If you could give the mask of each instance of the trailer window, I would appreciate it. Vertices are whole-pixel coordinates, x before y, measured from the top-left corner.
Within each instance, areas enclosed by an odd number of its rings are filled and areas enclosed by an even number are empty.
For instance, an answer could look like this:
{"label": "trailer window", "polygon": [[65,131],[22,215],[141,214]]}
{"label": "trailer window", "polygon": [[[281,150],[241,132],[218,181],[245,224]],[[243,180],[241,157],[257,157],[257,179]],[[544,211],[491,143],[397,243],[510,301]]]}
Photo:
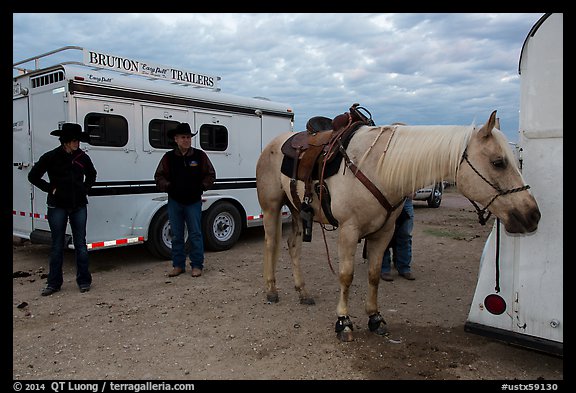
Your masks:
{"label": "trailer window", "polygon": [[106,146],[121,147],[126,145],[128,141],[128,122],[123,116],[95,113],[90,113],[86,115],[84,122],[84,128],[90,135],[90,144],[97,146]]}
{"label": "trailer window", "polygon": [[200,145],[203,150],[208,151],[225,151],[228,146],[228,130],[223,126],[219,125],[207,124],[203,124],[200,128],[199,132],[200,138]]}
{"label": "trailer window", "polygon": [[148,128],[148,134],[149,142],[150,146],[160,149],[172,149],[177,146],[173,139],[167,137],[167,131],[175,128],[180,123],[176,121],[171,121],[160,119],[154,119],[150,121]]}

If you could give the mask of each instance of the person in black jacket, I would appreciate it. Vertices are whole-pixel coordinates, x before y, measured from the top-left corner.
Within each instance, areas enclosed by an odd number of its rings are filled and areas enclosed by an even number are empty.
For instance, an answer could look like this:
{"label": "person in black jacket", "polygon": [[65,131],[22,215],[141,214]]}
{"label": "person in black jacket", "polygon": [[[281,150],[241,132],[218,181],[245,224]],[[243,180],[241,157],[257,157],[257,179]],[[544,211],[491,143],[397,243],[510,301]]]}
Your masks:
{"label": "person in black jacket", "polygon": [[202,206],[201,196],[203,192],[211,188],[216,178],[215,170],[205,151],[191,147],[192,132],[188,123],[180,123],[173,129],[168,131],[168,137],[175,140],[177,147],[165,153],[159,163],[154,176],[157,187],[162,192],[168,192],[168,215],[172,232],[172,261],[173,269],[167,276],[174,277],[186,272],[186,255],[184,237],[184,229],[186,224],[188,231],[188,238],[190,242],[190,250],[189,255],[192,278],[201,276],[204,265],[204,252],[203,237],[201,228]]}
{"label": "person in black jacket", "polygon": [[[89,291],[92,283],[92,278],[89,268],[88,252],[86,242],[87,206],[88,202],[87,195],[96,180],[97,172],[89,156],[79,148],[80,141],[89,142],[89,134],[82,131],[81,125],[71,123],[64,123],[61,129],[55,130],[49,134],[59,137],[61,145],[54,149],[43,154],[29,172],[28,179],[34,186],[47,193],[48,221],[51,232],[51,249],[49,263],[49,272],[46,286],[42,292],[42,296],[48,296],[60,290],[63,282],[63,252],[65,244],[66,227],[69,219],[71,227],[77,267],[76,281],[81,293]],[[47,172],[48,181],[42,178]]]}

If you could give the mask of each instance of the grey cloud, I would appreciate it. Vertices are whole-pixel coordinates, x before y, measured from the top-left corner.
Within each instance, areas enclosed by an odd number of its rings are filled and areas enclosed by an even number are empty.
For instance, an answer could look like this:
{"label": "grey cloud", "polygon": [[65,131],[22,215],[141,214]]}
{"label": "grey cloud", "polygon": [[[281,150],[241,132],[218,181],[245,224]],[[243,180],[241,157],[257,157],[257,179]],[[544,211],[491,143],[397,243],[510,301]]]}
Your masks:
{"label": "grey cloud", "polygon": [[526,35],[542,14],[322,14],[158,14],[14,14],[13,55],[15,61],[65,45],[78,45],[111,53],[222,76],[221,91],[244,96],[262,96],[292,105],[295,112],[295,128],[302,130],[308,118],[317,115],[334,116],[347,110],[352,103],[358,102],[369,109],[380,124],[402,121],[413,124],[469,124],[475,119],[482,123],[493,109],[497,109],[505,132],[512,141],[517,139],[520,82],[517,73],[520,51]]}

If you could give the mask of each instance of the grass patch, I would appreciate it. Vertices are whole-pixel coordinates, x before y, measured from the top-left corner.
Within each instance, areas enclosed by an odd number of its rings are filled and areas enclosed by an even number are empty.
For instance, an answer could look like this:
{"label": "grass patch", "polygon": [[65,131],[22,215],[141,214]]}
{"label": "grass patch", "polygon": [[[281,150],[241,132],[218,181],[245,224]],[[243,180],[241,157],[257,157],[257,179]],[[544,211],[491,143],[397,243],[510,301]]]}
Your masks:
{"label": "grass patch", "polygon": [[429,228],[428,229],[424,229],[423,232],[429,235],[445,238],[451,238],[457,240],[465,239],[466,235],[462,233],[457,231],[439,229]]}

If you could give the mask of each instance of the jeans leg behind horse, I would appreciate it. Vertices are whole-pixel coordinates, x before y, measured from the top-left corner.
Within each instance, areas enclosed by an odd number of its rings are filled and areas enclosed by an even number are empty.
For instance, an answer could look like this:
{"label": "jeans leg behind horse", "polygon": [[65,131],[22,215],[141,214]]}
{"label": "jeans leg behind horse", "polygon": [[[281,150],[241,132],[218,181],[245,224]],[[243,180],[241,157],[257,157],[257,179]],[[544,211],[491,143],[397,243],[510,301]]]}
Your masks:
{"label": "jeans leg behind horse", "polygon": [[411,271],[412,251],[412,238],[414,211],[412,201],[413,200],[407,199],[404,206],[404,213],[406,213],[408,217],[396,229],[394,235],[395,240],[394,253],[394,263],[399,273],[403,274]]}

